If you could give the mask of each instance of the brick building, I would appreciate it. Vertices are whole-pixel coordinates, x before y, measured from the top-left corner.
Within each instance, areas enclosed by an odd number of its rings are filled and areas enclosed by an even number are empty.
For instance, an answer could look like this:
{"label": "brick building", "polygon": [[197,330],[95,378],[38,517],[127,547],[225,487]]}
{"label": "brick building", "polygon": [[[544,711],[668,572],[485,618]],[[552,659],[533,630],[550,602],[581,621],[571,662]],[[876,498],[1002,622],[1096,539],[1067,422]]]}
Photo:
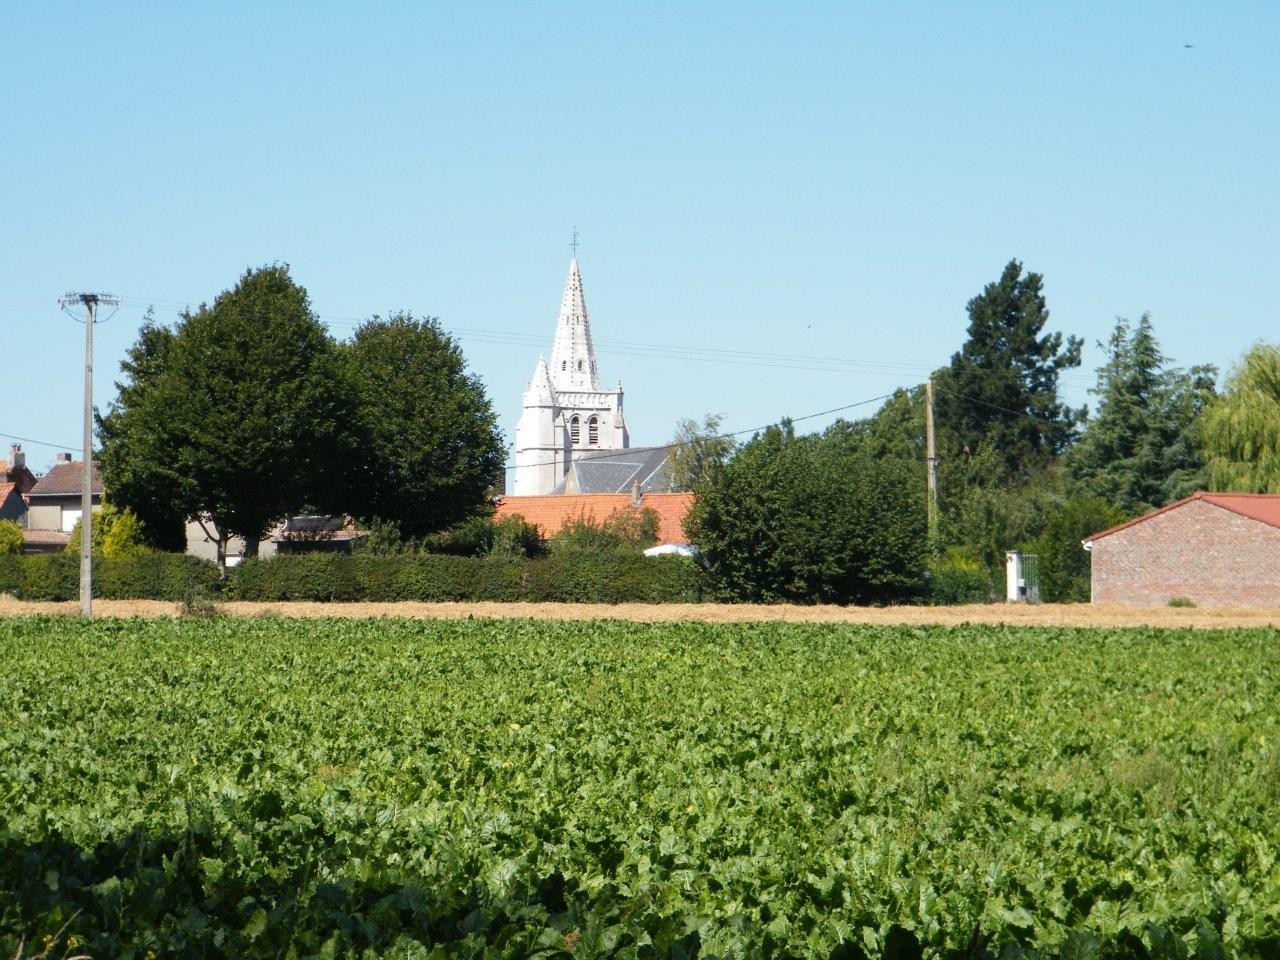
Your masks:
{"label": "brick building", "polygon": [[1145,606],[1163,605],[1178,597],[1202,606],[1280,606],[1280,495],[1199,493],[1087,538],[1082,542],[1091,555],[1092,602]]}

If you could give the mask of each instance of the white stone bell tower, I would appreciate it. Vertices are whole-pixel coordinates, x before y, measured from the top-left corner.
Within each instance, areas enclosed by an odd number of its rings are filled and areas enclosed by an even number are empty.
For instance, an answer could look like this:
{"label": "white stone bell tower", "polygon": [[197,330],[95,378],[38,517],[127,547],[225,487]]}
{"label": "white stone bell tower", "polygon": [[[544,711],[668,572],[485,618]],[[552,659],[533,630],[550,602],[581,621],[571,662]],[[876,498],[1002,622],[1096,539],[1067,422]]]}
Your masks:
{"label": "white stone bell tower", "polygon": [[623,392],[620,382],[617,391],[602,391],[578,262],[575,257],[571,262],[560,309],[550,363],[540,356],[523,398],[523,412],[516,428],[514,494],[518,496],[549,494],[567,472],[570,461],[597,452],[628,449],[629,440],[623,409]]}

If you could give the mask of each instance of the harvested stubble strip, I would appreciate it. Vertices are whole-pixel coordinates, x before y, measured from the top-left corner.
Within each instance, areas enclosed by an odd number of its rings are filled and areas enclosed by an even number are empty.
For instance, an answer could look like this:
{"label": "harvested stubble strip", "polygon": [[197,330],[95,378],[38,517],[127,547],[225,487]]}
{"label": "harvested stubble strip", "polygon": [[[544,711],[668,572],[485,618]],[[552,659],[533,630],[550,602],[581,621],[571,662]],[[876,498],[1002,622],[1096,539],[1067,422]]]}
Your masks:
{"label": "harvested stubble strip", "polygon": [[[456,619],[467,618],[569,620],[616,619],[643,622],[770,622],[933,625],[1004,624],[1019,626],[1216,628],[1280,626],[1280,608],[1140,608],[1077,604],[924,606],[860,607],[735,604],[631,604],[402,602],[384,603],[254,602],[237,601],[220,604],[221,612],[238,617],[361,618],[385,616],[418,619]],[[179,604],[161,601],[98,600],[93,608],[100,616],[153,618],[180,614]],[[76,615],[78,603],[27,602],[0,595],[0,616],[29,615]]]}

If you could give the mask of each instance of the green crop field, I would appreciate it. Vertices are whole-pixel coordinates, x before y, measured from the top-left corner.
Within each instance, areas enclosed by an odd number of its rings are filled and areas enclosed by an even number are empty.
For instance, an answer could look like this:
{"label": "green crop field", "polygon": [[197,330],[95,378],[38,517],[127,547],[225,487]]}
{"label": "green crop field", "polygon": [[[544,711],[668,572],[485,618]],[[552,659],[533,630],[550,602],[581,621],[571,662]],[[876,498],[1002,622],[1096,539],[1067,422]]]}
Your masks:
{"label": "green crop field", "polygon": [[1152,957],[1280,957],[1280,646],[1273,632],[598,623],[212,620],[94,622],[31,618],[0,621],[0,956],[199,957],[385,956],[394,957]]}

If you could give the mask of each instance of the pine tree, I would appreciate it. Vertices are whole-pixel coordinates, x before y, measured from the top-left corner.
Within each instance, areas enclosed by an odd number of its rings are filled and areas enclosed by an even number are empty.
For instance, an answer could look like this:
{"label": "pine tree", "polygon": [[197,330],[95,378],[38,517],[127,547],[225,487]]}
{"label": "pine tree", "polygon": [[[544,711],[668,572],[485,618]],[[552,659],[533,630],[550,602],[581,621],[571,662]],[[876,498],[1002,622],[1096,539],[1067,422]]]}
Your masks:
{"label": "pine tree", "polygon": [[1081,341],[1076,336],[1064,339],[1061,333],[1041,334],[1049,317],[1039,273],[1022,273],[1022,264],[1015,259],[1006,265],[999,280],[986,286],[981,294],[968,302],[968,339],[947,367],[935,374],[936,405],[940,432],[945,454],[952,456],[977,450],[984,442],[998,452],[1006,478],[1024,478],[1044,467],[1072,441],[1085,411],[1072,409],[1059,401],[1057,386],[1060,372],[1080,365]]}
{"label": "pine tree", "polygon": [[1215,368],[1198,366],[1188,371],[1168,367],[1147,313],[1135,324],[1119,317],[1107,342],[1099,344],[1107,359],[1098,370],[1096,387],[1091,391],[1099,400],[1096,416],[1088,423],[1081,438],[1064,459],[1067,473],[1082,493],[1106,500],[1131,516],[1189,493],[1204,482],[1204,461],[1194,434],[1197,418],[1212,396]]}

